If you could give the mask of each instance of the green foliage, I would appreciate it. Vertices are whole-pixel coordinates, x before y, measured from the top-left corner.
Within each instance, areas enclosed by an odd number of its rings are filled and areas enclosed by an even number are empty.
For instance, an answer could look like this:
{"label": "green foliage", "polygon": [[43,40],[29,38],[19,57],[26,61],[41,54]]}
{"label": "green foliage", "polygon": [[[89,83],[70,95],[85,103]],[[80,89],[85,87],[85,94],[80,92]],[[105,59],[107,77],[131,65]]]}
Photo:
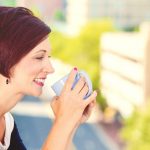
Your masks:
{"label": "green foliage", "polygon": [[[107,31],[114,31],[112,23],[110,20],[104,20],[102,21],[92,21],[88,23],[82,28],[80,33],[78,36],[70,37],[58,32],[53,32],[50,37],[53,51],[52,55],[62,60],[67,63],[74,65],[72,66],[77,66],[79,69],[84,70],[89,74],[92,80],[94,89],[99,89],[100,68],[100,63],[99,65],[100,59],[100,38],[103,33]],[[102,108],[106,106],[106,101],[99,94],[98,97],[98,102],[101,104]]]}
{"label": "green foliage", "polygon": [[54,19],[60,21],[65,21],[66,19],[64,14],[62,10],[57,10],[54,14]]}
{"label": "green foliage", "polygon": [[150,148],[150,105],[148,105],[143,109],[139,111],[138,109],[137,109],[132,116],[125,121],[125,125],[123,129],[121,134],[123,138],[127,141],[127,150],[149,150]]}
{"label": "green foliage", "polygon": [[16,4],[16,0],[0,0],[0,5],[3,6],[15,6]]}

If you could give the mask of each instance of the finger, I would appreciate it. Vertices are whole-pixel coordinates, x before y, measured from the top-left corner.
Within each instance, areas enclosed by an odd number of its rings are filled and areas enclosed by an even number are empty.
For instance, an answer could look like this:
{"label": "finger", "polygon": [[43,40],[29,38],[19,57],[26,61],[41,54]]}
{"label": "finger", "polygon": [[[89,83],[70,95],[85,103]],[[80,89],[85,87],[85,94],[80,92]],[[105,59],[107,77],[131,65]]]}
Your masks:
{"label": "finger", "polygon": [[74,88],[74,91],[78,93],[81,91],[85,84],[85,78],[84,77],[80,77],[80,78],[76,84]]}
{"label": "finger", "polygon": [[93,108],[92,104],[91,106],[90,104],[89,107],[87,114],[88,112],[88,116],[90,116],[92,112]]}
{"label": "finger", "polygon": [[58,104],[59,102],[58,97],[60,96],[55,96],[51,102],[50,103],[54,116],[56,116],[56,114],[58,110]]}
{"label": "finger", "polygon": [[82,119],[82,123],[87,121],[89,118],[92,112],[93,107],[91,107],[90,103],[86,108],[83,113]]}
{"label": "finger", "polygon": [[88,85],[85,83],[84,87],[81,89],[80,94],[80,95],[82,98],[88,93],[89,89]]}
{"label": "finger", "polygon": [[58,96],[54,96],[52,99],[52,101],[56,100],[60,97]]}
{"label": "finger", "polygon": [[89,104],[88,107],[87,105],[83,112],[83,117],[87,118],[89,113],[88,114],[89,110],[89,106],[90,108]]}
{"label": "finger", "polygon": [[94,99],[89,105],[92,107],[94,107],[96,104],[96,99]]}
{"label": "finger", "polygon": [[84,115],[89,116],[90,113],[92,109],[92,107],[90,103],[85,109],[83,113]]}
{"label": "finger", "polygon": [[94,103],[94,104],[93,108],[96,104],[96,98],[93,103]]}
{"label": "finger", "polygon": [[86,105],[90,104],[95,98],[96,100],[97,92],[95,91],[84,101]]}
{"label": "finger", "polygon": [[55,101],[58,100],[59,96],[54,96],[50,102],[50,106],[53,108],[55,104]]}
{"label": "finger", "polygon": [[66,89],[71,90],[73,84],[77,73],[77,68],[76,68],[72,69],[72,70],[69,75],[67,80],[65,86]]}
{"label": "finger", "polygon": [[93,101],[89,104],[91,108],[94,107],[94,102]]}

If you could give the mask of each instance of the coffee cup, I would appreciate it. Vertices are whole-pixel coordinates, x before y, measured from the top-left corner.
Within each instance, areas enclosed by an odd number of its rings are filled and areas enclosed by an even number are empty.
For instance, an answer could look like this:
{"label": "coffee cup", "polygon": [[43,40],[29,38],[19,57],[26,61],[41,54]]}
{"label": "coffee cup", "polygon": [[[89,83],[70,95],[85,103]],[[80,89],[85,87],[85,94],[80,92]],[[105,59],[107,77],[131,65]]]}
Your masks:
{"label": "coffee cup", "polygon": [[[88,86],[88,91],[86,95],[85,94],[84,99],[87,99],[91,94],[93,92],[92,83],[88,75],[85,71],[78,71],[75,77],[75,79],[72,86],[72,88],[73,90],[75,86],[79,80],[81,76],[84,77],[86,82]],[[55,93],[57,97],[58,96],[60,95],[63,88],[68,78],[69,74],[68,74],[64,76],[53,84],[51,87]]]}

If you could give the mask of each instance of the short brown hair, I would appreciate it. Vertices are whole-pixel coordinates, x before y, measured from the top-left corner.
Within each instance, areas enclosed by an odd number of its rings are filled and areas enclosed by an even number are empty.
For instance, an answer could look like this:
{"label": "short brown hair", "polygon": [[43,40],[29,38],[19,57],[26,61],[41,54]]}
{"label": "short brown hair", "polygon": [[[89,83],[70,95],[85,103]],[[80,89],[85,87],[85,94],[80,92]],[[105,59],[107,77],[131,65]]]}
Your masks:
{"label": "short brown hair", "polygon": [[1,74],[6,77],[10,77],[10,69],[16,64],[39,43],[48,35],[51,31],[50,27],[48,26],[42,21],[38,18],[34,16],[32,12],[28,9],[23,7],[6,7],[0,6],[0,74]]}

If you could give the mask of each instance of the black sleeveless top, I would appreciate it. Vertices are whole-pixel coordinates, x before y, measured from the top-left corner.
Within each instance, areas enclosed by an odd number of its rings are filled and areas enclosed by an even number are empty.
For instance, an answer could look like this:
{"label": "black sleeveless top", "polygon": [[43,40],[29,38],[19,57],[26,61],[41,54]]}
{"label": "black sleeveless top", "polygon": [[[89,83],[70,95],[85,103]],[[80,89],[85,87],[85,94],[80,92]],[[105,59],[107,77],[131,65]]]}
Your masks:
{"label": "black sleeveless top", "polygon": [[10,145],[8,149],[9,150],[27,150],[24,145],[20,136],[17,128],[16,123],[14,123],[14,128],[12,132],[11,137]]}

